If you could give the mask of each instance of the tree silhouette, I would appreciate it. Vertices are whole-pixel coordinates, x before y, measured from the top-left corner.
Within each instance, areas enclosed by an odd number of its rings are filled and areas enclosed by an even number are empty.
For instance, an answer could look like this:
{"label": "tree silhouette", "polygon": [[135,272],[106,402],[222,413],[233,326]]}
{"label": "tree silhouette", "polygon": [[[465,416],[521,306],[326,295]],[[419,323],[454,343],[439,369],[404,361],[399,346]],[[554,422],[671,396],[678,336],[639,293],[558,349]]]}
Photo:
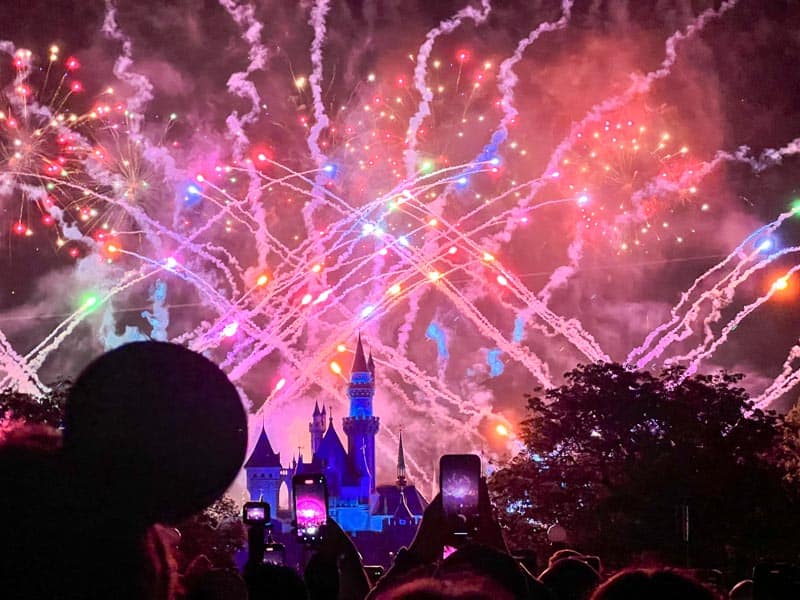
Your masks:
{"label": "tree silhouette", "polygon": [[[688,549],[693,566],[717,566],[751,562],[762,557],[796,558],[799,547],[796,535],[786,535],[800,524],[798,485],[789,478],[791,465],[798,465],[800,443],[787,444],[787,428],[781,416],[755,409],[739,383],[743,376],[724,373],[696,376],[682,380],[681,369],[668,369],[658,376],[609,362],[580,366],[567,374],[565,385],[528,397],[529,418],[523,422],[522,437],[526,449],[492,477],[491,486],[514,547],[546,545],[545,529],[557,521],[570,532],[569,544],[601,554],[606,562],[623,564],[648,555],[677,564],[686,561]],[[689,547],[684,546],[681,514],[685,505],[689,513]]]}
{"label": "tree silhouette", "polygon": [[241,507],[231,498],[225,495],[201,512],[179,523],[176,527],[181,535],[178,547],[178,561],[181,572],[198,556],[205,555],[215,568],[234,568],[234,553],[244,546],[246,538],[244,526],[241,519]]}
{"label": "tree silhouette", "polygon": [[57,428],[61,426],[66,398],[72,383],[66,379],[52,384],[50,392],[38,398],[28,394],[9,389],[0,391],[0,441],[4,436],[4,432],[21,424],[43,424]]}

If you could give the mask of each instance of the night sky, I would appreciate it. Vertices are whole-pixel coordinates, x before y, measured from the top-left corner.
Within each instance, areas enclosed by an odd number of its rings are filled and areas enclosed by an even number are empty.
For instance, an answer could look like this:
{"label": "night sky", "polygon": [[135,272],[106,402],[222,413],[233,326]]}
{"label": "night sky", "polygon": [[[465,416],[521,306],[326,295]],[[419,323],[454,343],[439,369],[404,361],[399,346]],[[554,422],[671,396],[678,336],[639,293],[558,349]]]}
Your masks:
{"label": "night sky", "polygon": [[[0,22],[0,150],[0,369],[9,384],[32,390],[77,371],[106,347],[154,332],[142,312],[161,310],[153,294],[158,279],[167,284],[168,339],[188,345],[220,363],[255,410],[264,405],[268,432],[285,455],[308,443],[306,425],[315,399],[333,406],[336,420],[347,411],[343,391],[359,330],[378,363],[379,462],[389,465],[400,425],[408,436],[411,474],[419,478],[443,450],[505,452],[513,448],[493,432],[498,423],[514,426],[524,414],[523,394],[543,385],[558,385],[574,365],[605,358],[656,370],[672,363],[709,373],[721,368],[746,373],[745,386],[756,398],[783,410],[794,401],[800,291],[798,217],[787,213],[800,195],[800,84],[800,7],[796,2],[591,1],[283,1],[59,2],[11,0]],[[671,319],[674,327],[649,338],[648,351],[631,352]]]}

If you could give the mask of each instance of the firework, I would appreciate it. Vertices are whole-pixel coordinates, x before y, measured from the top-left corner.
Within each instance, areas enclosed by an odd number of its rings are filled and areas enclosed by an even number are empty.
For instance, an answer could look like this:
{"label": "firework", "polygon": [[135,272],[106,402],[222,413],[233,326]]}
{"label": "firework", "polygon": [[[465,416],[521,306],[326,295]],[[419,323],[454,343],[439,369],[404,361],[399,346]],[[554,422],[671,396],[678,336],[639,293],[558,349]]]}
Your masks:
{"label": "firework", "polygon": [[[760,173],[798,151],[796,142],[754,155],[746,147],[705,155],[694,150],[680,104],[650,108],[653,84],[669,77],[681,44],[736,7],[733,1],[704,12],[666,39],[662,64],[570,118],[553,147],[544,149],[528,116],[533,102],[518,90],[528,55],[546,38],[570,35],[573,2],[563,0],[558,13],[534,24],[506,55],[469,42],[469,30],[485,27],[493,11],[488,2],[465,7],[409,43],[375,57],[369,69],[348,74],[353,88],[343,97],[332,93],[334,78],[325,48],[337,26],[327,1],[316,1],[307,16],[308,52],[275,72],[280,57],[254,6],[221,0],[248,59],[225,77],[228,96],[213,99],[217,111],[186,116],[156,111],[158,88],[137,68],[136,47],[109,4],[102,32],[119,48],[108,85],[96,87],[80,80],[82,56],[67,57],[55,46],[40,55],[2,43],[12,71],[0,99],[0,200],[10,247],[46,240],[75,259],[75,279],[83,288],[52,328],[18,351],[11,335],[0,334],[2,384],[43,391],[39,374],[87,323],[107,347],[136,335],[176,341],[213,357],[260,410],[273,411],[319,393],[338,399],[356,331],[367,333],[380,373],[379,387],[421,421],[433,419],[479,446],[481,427],[490,422],[500,436],[512,438],[490,390],[524,374],[526,385],[556,385],[565,362],[623,359],[619,350],[555,301],[583,272],[585,257],[609,256],[621,261],[678,251],[694,242],[699,221],[711,216],[704,180],[724,163],[738,163]],[[798,248],[776,241],[795,211],[790,210],[742,241],[728,256],[696,278],[661,324],[651,322],[641,344],[628,353],[627,363],[641,368],[680,363],[695,373],[732,336],[737,326],[768,302],[790,295],[797,267],[784,265]],[[761,401],[772,400],[798,383],[795,347]],[[122,335],[118,326],[127,304],[135,318]],[[771,281],[753,296],[751,281]],[[446,442],[431,441],[433,452]]]}

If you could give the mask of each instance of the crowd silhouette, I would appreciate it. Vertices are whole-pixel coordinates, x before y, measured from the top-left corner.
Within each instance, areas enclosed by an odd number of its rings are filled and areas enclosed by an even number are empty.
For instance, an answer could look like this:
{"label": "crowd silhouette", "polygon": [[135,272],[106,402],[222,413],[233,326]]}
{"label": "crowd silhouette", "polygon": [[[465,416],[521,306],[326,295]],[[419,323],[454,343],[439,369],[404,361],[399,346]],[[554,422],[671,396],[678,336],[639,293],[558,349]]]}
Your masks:
{"label": "crowd silhouette", "polygon": [[306,563],[296,568],[263,561],[263,539],[240,572],[213,564],[200,555],[179,573],[174,556],[179,534],[161,523],[174,523],[199,511],[221,496],[235,478],[244,460],[247,440],[247,419],[237,391],[221,370],[205,358],[182,347],[160,342],[139,342],[110,351],[88,366],[76,381],[67,401],[63,431],[40,425],[24,425],[8,432],[0,445],[0,513],[2,517],[0,594],[3,598],[64,599],[170,599],[403,600],[502,600],[763,599],[800,597],[790,565],[760,565],[753,579],[737,583],[729,592],[706,585],[693,574],[667,567],[606,571],[599,557],[564,548],[555,550],[540,573],[533,552],[512,555],[507,548],[483,479],[479,485],[477,522],[469,538],[456,541],[451,534],[440,494],[430,501],[410,547],[400,549],[387,573],[366,570],[354,543],[333,519],[328,520],[323,538],[311,548]]}

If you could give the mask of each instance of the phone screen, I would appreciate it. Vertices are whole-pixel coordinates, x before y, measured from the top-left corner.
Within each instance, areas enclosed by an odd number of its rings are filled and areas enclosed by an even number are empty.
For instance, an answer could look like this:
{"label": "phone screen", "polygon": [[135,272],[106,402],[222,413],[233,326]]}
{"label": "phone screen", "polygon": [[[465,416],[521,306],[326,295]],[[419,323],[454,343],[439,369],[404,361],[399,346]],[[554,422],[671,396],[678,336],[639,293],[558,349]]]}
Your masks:
{"label": "phone screen", "polygon": [[297,525],[297,537],[304,542],[312,542],[320,540],[322,536],[322,527],[326,524],[328,516],[327,505],[327,492],[325,479],[323,475],[298,475],[293,478],[293,490],[295,513],[295,518]]}
{"label": "phone screen", "polygon": [[265,521],[265,512],[263,507],[249,507],[246,512],[246,519],[249,521]]}
{"label": "phone screen", "polygon": [[465,535],[473,529],[479,513],[479,502],[480,458],[476,455],[466,455],[443,455],[440,461],[440,483],[444,513],[453,533]]}
{"label": "phone screen", "polygon": [[270,519],[270,509],[269,504],[262,502],[248,502],[244,504],[243,511],[243,519],[246,524],[267,523]]}
{"label": "phone screen", "polygon": [[285,548],[283,544],[275,544],[267,544],[264,550],[263,563],[266,563],[278,565],[285,565]]}

